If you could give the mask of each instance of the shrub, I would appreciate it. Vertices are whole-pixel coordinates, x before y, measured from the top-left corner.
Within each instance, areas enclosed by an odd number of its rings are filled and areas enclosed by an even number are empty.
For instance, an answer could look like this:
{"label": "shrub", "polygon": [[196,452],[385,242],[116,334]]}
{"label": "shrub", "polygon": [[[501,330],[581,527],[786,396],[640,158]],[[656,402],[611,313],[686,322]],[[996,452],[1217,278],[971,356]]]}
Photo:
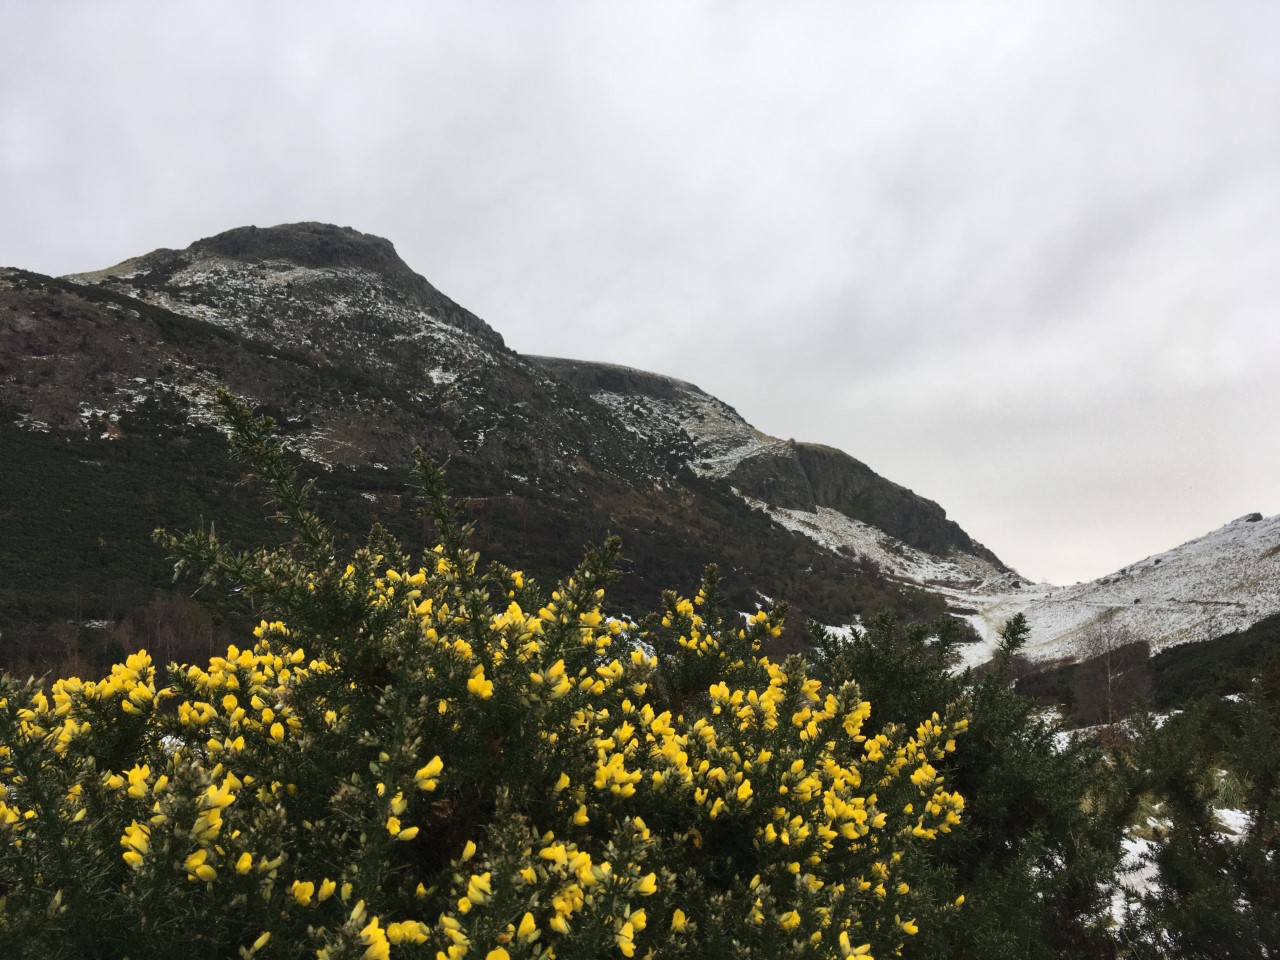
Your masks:
{"label": "shrub", "polygon": [[[1262,661],[1261,674],[1236,698],[1205,697],[1157,727],[1152,716],[1141,717],[1133,752],[1141,788],[1160,798],[1160,843],[1150,854],[1149,864],[1156,869],[1159,883],[1140,897],[1125,929],[1135,957],[1190,958],[1207,956],[1253,958],[1272,957],[1280,938],[1280,727],[1280,661]],[[1225,806],[1244,816],[1239,832],[1224,828],[1218,813]]]}
{"label": "shrub", "polygon": [[[991,960],[1036,960],[1062,957],[1111,959],[1117,951],[1108,909],[1123,828],[1132,813],[1126,772],[1084,741],[1064,741],[1054,726],[1041,718],[1035,702],[1014,692],[1013,681],[1029,630],[1021,614],[1006,623],[995,659],[982,671],[952,672],[946,664],[961,636],[950,621],[901,628],[890,615],[880,615],[862,632],[846,642],[825,631],[815,630],[823,676],[857,675],[864,695],[875,704],[880,722],[897,721],[962,703],[973,720],[943,768],[949,783],[966,797],[964,824],[930,848],[930,858],[916,869],[917,889],[937,891],[919,911],[919,921],[931,936],[911,944],[908,956],[934,958],[981,957]],[[964,892],[964,910],[952,910],[943,893],[958,888]]]}
{"label": "shrub", "polygon": [[937,770],[968,723],[956,708],[875,729],[855,678],[828,669],[820,680],[800,656],[777,663],[759,651],[781,628],[780,610],[725,617],[713,569],[693,597],[665,596],[663,609],[638,624],[605,613],[605,591],[618,558],[616,541],[589,552],[577,570],[549,594],[520,572],[494,565],[482,571],[437,470],[420,457],[416,475],[440,541],[416,560],[379,527],[345,557],[286,464],[265,420],[224,395],[236,453],[253,463],[294,538],[282,548],[232,552],[211,531],[161,539],[207,585],[243,590],[263,616],[251,640],[202,666],[157,667],[143,650],[99,680],[62,679],[48,689],[4,677],[0,703],[0,955],[55,957],[408,957],[465,958],[652,956],[864,957],[893,955],[918,931],[914,917],[947,909],[957,891],[912,890],[924,847],[959,823],[964,802]]}

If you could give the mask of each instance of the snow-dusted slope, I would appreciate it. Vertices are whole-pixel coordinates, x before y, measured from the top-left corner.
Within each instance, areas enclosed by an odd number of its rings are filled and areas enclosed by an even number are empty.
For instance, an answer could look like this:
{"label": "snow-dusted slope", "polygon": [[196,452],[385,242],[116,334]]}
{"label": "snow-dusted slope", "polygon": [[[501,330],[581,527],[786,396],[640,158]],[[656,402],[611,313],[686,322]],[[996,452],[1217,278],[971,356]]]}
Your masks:
{"label": "snow-dusted slope", "polygon": [[540,357],[532,359],[584,391],[651,449],[668,451],[697,474],[727,482],[744,500],[778,511],[773,518],[783,526],[803,525],[805,533],[837,525],[845,532],[816,538],[827,547],[844,536],[842,554],[869,558],[893,577],[918,583],[940,579],[948,583],[975,585],[1007,572],[997,557],[948,519],[943,507],[883,477],[844,452],[824,446],[774,438],[749,425],[732,407],[688,382],[617,365]]}
{"label": "snow-dusted slope", "polygon": [[778,508],[747,498],[783,526],[808,536],[831,551],[867,557],[895,579],[922,586],[945,596],[953,613],[969,621],[983,641],[961,649],[964,664],[979,665],[992,655],[1000,628],[1015,614],[1024,613],[1031,629],[1027,656],[1041,660],[1078,656],[1081,637],[1104,618],[1134,640],[1146,640],[1154,650],[1182,643],[1200,641],[1245,628],[1280,611],[1280,515],[1268,518],[1253,513],[1171,550],[1152,556],[1092,582],[1068,587],[1025,583],[1016,573],[1000,570],[982,559],[959,553],[943,558],[907,546],[871,526],[821,506],[816,513]]}
{"label": "snow-dusted slope", "polygon": [[[397,296],[384,275],[361,267],[307,268],[283,260],[252,264],[216,254],[193,260],[167,276],[162,287],[127,282],[146,278],[152,271],[143,257],[107,270],[68,277],[76,282],[102,284],[141,302],[221,328],[276,350],[292,350],[303,356],[332,359],[341,344],[342,359],[375,373],[412,365],[419,399],[443,401],[449,394],[475,387],[492,365],[493,346],[471,332],[440,320],[431,309]],[[290,443],[311,459],[326,465],[356,445],[339,427],[331,426],[289,438]],[[195,419],[217,422],[213,414],[216,379],[193,370],[183,381],[183,394],[191,404]]]}
{"label": "snow-dusted slope", "polygon": [[957,612],[962,614],[981,599],[988,602],[994,597],[1002,597],[1022,584],[1017,574],[1000,568],[982,558],[955,551],[946,556],[939,556],[907,545],[869,524],[850,518],[836,510],[820,506],[813,512],[775,507],[755,498],[743,497],[753,506],[766,512],[782,526],[805,535],[832,551],[867,558],[894,579],[944,594]]}
{"label": "snow-dusted slope", "polygon": [[1105,617],[1136,639],[1148,640],[1153,649],[1207,639],[1246,627],[1280,610],[1280,515],[1267,518],[1252,513],[1196,539],[1091,582],[1070,587],[1029,586],[982,605],[973,623],[989,639],[1012,614],[1024,612],[1031,628],[1030,656],[1040,659],[1075,655],[1080,636]]}
{"label": "snow-dusted slope", "polygon": [[926,587],[946,597],[953,612],[971,622],[983,641],[961,649],[965,664],[976,665],[991,657],[1000,628],[1017,612],[1026,615],[1031,631],[1027,655],[1038,660],[1078,656],[1081,637],[1104,618],[1134,640],[1146,640],[1154,650],[1182,643],[1200,641],[1245,628],[1280,611],[1280,515],[1265,518],[1253,513],[1171,550],[1148,558],[1092,582],[1068,587],[1025,583],[1014,574],[996,569],[979,558],[958,554],[943,559],[911,548],[869,526],[822,507],[816,514],[775,508],[755,502],[781,524],[806,535],[833,551],[864,555],[898,579]]}
{"label": "snow-dusted slope", "polygon": [[348,229],[319,224],[291,224],[267,229],[241,228],[201,240],[182,250],[159,250],[103,270],[64,278],[81,288],[93,288],[113,300],[112,309],[138,317],[159,318],[170,330],[176,317],[196,322],[178,329],[220,333],[224,342],[256,356],[277,359],[312,383],[287,385],[247,374],[239,365],[201,366],[169,339],[155,345],[164,352],[157,374],[136,388],[109,398],[108,420],[141,395],[180,393],[194,422],[212,421],[215,388],[226,385],[255,403],[297,420],[284,441],[309,459],[325,465],[399,462],[417,443],[442,460],[460,453],[484,458],[516,478],[566,476],[587,464],[621,477],[661,477],[648,452],[630,445],[624,431],[587,400],[505,346],[500,334],[407,268],[388,241]]}
{"label": "snow-dusted slope", "polygon": [[596,402],[609,409],[628,430],[648,443],[667,449],[686,443],[685,458],[689,466],[703,476],[726,477],[741,461],[786,444],[752,427],[731,406],[688,382],[615,364],[563,360],[556,358],[530,357],[545,367],[585,388]]}

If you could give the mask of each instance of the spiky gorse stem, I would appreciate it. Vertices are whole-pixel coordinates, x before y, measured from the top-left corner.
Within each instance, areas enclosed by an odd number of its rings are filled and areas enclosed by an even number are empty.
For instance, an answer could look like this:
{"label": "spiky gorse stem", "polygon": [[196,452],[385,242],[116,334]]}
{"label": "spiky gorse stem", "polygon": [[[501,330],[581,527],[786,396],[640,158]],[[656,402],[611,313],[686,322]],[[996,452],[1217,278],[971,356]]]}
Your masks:
{"label": "spiky gorse stem", "polygon": [[644,627],[605,612],[605,587],[615,575],[619,546],[607,541],[549,594],[518,571],[480,565],[440,471],[418,454],[414,481],[437,528],[438,544],[415,560],[382,529],[341,560],[333,533],[313,511],[267,422],[226,394],[221,399],[237,451],[266,483],[271,503],[296,536],[282,548],[233,552],[210,532],[161,537],[182,568],[197,570],[205,583],[242,588],[263,615],[251,641],[202,667],[171,665],[162,688],[148,655],[139,651],[104,681],[60,680],[45,694],[5,678],[0,714],[0,955],[40,943],[42,956],[269,957],[591,958],[676,955],[838,958],[893,955],[916,931],[910,866],[920,847],[957,824],[964,804],[936,769],[967,721],[933,715],[914,729],[867,727],[872,712],[851,676],[819,681],[799,656],[776,664],[759,651],[782,624],[777,610],[725,617],[713,569],[692,598],[670,594]]}

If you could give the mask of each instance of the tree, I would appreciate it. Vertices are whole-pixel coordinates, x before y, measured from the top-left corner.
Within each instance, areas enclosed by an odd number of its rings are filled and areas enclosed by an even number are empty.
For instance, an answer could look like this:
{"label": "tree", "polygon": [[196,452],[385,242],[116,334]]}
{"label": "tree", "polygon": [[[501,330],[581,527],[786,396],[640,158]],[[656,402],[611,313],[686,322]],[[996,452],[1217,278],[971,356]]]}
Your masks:
{"label": "tree", "polygon": [[1117,611],[1113,609],[1091,623],[1082,634],[1077,647],[1081,661],[1075,672],[1075,695],[1078,714],[1086,723],[1112,726],[1127,717],[1138,699],[1148,696],[1150,687],[1147,669],[1149,647],[1116,619]]}
{"label": "tree", "polygon": [[[1280,659],[1262,663],[1260,674],[1244,695],[1236,698],[1206,697],[1157,725],[1151,716],[1140,718],[1132,752],[1133,767],[1140,774],[1134,789],[1158,800],[1160,838],[1149,859],[1158,872],[1157,880],[1132,911],[1124,932],[1136,958],[1180,960],[1210,956],[1259,960],[1273,955],[1280,938],[1280,702]],[[1234,808],[1233,819],[1244,820],[1240,832],[1229,829],[1218,817],[1225,808]]]}

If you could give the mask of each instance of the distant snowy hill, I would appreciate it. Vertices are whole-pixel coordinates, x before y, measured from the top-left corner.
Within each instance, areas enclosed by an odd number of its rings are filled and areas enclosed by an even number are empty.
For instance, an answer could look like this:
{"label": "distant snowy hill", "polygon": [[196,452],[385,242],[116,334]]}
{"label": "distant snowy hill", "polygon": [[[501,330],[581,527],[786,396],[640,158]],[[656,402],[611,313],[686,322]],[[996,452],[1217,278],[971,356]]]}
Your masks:
{"label": "distant snowy hill", "polygon": [[1024,612],[1031,628],[1030,657],[1044,659],[1074,655],[1080,635],[1105,616],[1118,628],[1151,644],[1153,651],[1178,644],[1204,640],[1245,628],[1280,610],[1280,515],[1264,518],[1256,512],[1240,518],[1212,532],[1160,554],[1154,555],[1092,582],[1066,587],[1034,585],[985,599],[970,620],[983,636],[992,641],[998,628],[1015,613]]}
{"label": "distant snowy hill", "polygon": [[1244,516],[1210,533],[1091,582],[1068,587],[1028,583],[1015,573],[975,556],[957,553],[944,557],[917,550],[875,528],[823,507],[812,513],[773,507],[751,499],[781,525],[806,535],[833,552],[866,556],[901,583],[918,585],[946,598],[950,612],[970,622],[983,641],[961,648],[965,664],[977,665],[991,658],[1000,629],[1014,614],[1024,613],[1031,629],[1028,657],[1045,660],[1077,656],[1080,637],[1104,618],[1135,640],[1146,640],[1154,651],[1178,644],[1205,640],[1245,628],[1280,611],[1280,514],[1266,519],[1256,513]]}

